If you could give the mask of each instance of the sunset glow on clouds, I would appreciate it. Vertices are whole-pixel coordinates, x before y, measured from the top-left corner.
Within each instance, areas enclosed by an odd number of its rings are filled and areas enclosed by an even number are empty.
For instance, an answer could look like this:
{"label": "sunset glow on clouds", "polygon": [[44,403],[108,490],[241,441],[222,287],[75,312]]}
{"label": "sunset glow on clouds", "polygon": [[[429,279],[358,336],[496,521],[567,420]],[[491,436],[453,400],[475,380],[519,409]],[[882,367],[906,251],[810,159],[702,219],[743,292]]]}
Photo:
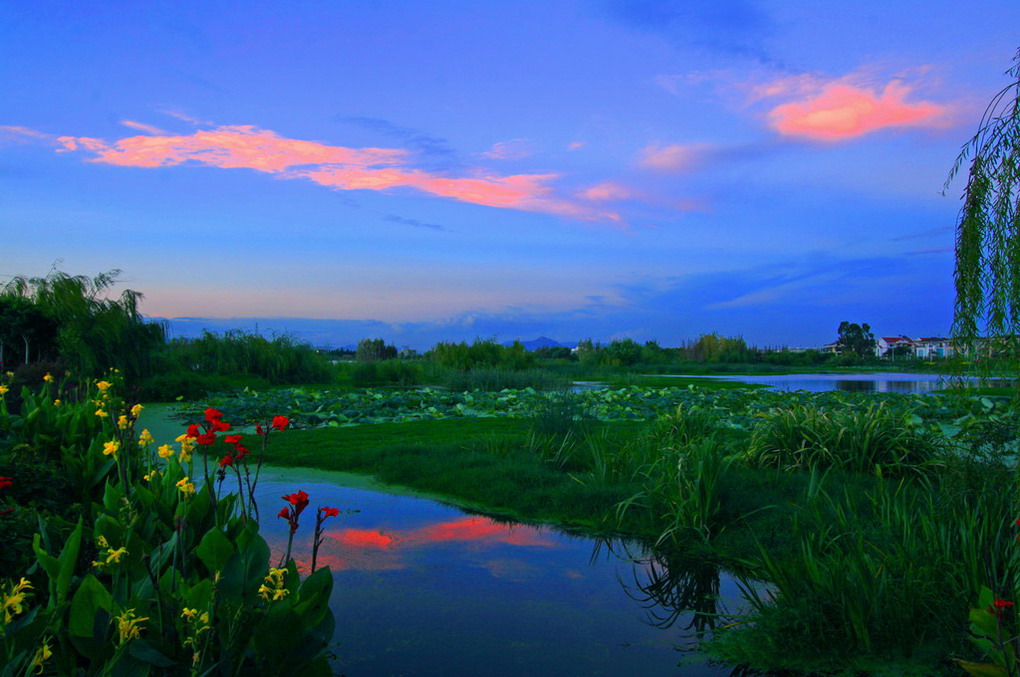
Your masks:
{"label": "sunset glow on clouds", "polygon": [[[621,221],[619,214],[596,210],[584,205],[556,197],[549,184],[559,178],[557,174],[523,174],[502,176],[479,169],[469,176],[448,177],[412,167],[410,151],[390,148],[352,148],[283,137],[272,131],[252,126],[221,126],[211,130],[199,130],[189,135],[164,135],[158,128],[131,121],[122,121],[125,125],[148,133],[111,142],[89,137],[60,136],[56,139],[62,151],[83,151],[93,155],[88,161],[128,167],[156,168],[179,165],[190,162],[226,169],[244,168],[267,173],[283,179],[306,179],[336,190],[383,190],[406,187],[437,196],[490,207],[555,214],[583,220]],[[501,147],[486,156],[509,160],[511,151]]]}
{"label": "sunset glow on clouds", "polygon": [[[204,3],[187,0],[140,9],[109,3],[55,3],[9,0],[0,4],[0,52],[6,96],[0,98],[0,283],[14,275],[45,275],[55,262],[71,275],[123,268],[124,286],[144,292],[144,313],[183,318],[182,327],[291,332],[320,346],[348,346],[370,337],[425,351],[440,340],[550,338],[562,344],[627,337],[674,347],[711,331],[743,335],[749,344],[806,346],[830,343],[841,320],[868,322],[879,332],[940,336],[952,326],[953,229],[960,206],[958,185],[939,193],[961,146],[977,129],[985,103],[1009,82],[1003,75],[1017,50],[1020,3],[998,0],[977,11],[960,2],[831,4],[746,1],[731,3],[577,0],[513,3],[430,3],[424,13],[405,3]],[[220,243],[230,254],[182,273],[179,256],[196,242]],[[799,276],[797,288],[780,287],[791,278],[761,272],[799,269],[823,261],[825,274]],[[898,271],[895,284],[865,285],[888,269]],[[843,274],[856,268],[855,285],[849,299]]]}
{"label": "sunset glow on clouds", "polygon": [[897,80],[873,87],[853,84],[848,78],[818,84],[808,77],[792,80],[784,79],[765,86],[758,91],[763,96],[780,96],[791,91],[801,94],[800,98],[775,106],[768,115],[771,126],[781,134],[825,141],[844,140],[862,136],[881,129],[893,127],[927,127],[943,125],[952,107],[927,101],[908,101],[914,92],[914,87]]}

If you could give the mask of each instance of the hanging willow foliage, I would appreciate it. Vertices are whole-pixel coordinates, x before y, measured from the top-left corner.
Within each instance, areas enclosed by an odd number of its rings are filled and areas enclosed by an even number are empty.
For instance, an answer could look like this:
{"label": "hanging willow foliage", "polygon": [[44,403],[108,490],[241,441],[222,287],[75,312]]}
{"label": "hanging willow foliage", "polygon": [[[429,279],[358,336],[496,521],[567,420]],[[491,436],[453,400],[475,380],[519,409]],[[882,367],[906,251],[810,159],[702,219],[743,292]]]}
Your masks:
{"label": "hanging willow foliage", "polygon": [[953,336],[965,344],[971,344],[982,335],[1015,340],[1020,334],[1020,49],[1006,73],[1013,81],[995,95],[986,109],[977,132],[963,147],[946,181],[945,191],[966,162],[970,162],[968,181],[963,194],[963,203],[956,228],[955,306]]}

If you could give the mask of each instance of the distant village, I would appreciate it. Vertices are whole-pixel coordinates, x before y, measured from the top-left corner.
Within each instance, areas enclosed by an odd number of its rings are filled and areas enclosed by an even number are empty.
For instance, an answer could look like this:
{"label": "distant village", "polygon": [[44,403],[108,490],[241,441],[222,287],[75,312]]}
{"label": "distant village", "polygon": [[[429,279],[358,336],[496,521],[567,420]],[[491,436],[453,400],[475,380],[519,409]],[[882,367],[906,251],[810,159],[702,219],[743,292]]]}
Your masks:
{"label": "distant village", "polygon": [[[950,357],[954,354],[955,349],[950,338],[940,337],[930,337],[912,338],[905,335],[879,337],[875,339],[874,352],[876,357],[895,359],[902,358],[933,359]],[[834,341],[821,347],[810,349],[832,354],[840,353],[838,342]],[[791,349],[791,351],[800,352],[808,349]]]}

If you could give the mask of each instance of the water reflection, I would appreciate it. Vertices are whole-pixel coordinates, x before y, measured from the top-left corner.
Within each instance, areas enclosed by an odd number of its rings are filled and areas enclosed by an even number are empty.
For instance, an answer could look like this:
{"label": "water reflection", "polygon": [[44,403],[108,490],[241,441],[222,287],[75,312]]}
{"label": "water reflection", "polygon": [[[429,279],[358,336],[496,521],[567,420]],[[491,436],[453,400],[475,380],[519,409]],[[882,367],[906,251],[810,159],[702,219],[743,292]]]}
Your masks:
{"label": "water reflection", "polygon": [[[802,390],[811,392],[840,391],[872,393],[930,393],[949,387],[950,384],[946,377],[936,374],[906,373],[832,374],[816,373],[818,374],[792,374],[759,376],[755,375],[668,375],[686,379],[700,378],[735,381],[751,384],[765,385],[777,390],[791,391]],[[1013,381],[998,379],[979,380],[967,377],[968,381],[976,384],[1000,387],[1011,385]]]}
{"label": "water reflection", "polygon": [[[685,568],[680,562],[644,552],[636,543],[598,541],[546,527],[503,522],[428,500],[341,487],[324,483],[323,474],[300,476],[284,470],[266,481],[261,503],[271,505],[284,494],[302,488],[310,494],[312,504],[356,508],[362,511],[333,521],[319,558],[333,570],[336,591],[331,605],[337,618],[338,661],[335,670],[351,677],[362,675],[616,675],[625,674],[715,677],[731,673],[696,659],[678,666],[699,633],[712,628],[721,598],[739,594],[724,572],[708,567]],[[286,523],[266,523],[263,533],[277,554],[286,546]],[[311,549],[310,524],[301,524],[293,550],[303,559]]]}

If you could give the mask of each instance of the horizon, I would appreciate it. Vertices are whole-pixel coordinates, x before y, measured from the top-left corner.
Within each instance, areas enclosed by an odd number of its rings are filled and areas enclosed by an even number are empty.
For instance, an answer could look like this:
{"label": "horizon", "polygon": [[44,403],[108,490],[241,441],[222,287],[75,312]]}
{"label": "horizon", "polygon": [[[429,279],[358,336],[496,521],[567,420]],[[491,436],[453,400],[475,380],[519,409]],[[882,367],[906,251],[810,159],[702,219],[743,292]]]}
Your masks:
{"label": "horizon", "polygon": [[947,175],[1016,54],[1020,4],[987,0],[965,7],[944,1],[804,6],[772,1],[565,0],[557,3],[397,3],[315,6],[251,2],[241,9],[185,1],[161,8],[15,1],[0,6],[0,77],[12,95],[0,100],[0,278],[44,275],[59,259],[62,271],[89,275],[122,268],[121,286],[145,293],[142,310],[148,317],[199,318],[222,331],[232,322],[280,323],[313,345],[342,345],[377,336],[398,347],[429,346],[440,340],[590,337],[603,343],[625,338],[673,346],[706,333],[743,337],[751,345],[821,346],[833,340],[843,319],[917,336],[945,336],[953,321],[954,236],[962,179],[941,194]]}

